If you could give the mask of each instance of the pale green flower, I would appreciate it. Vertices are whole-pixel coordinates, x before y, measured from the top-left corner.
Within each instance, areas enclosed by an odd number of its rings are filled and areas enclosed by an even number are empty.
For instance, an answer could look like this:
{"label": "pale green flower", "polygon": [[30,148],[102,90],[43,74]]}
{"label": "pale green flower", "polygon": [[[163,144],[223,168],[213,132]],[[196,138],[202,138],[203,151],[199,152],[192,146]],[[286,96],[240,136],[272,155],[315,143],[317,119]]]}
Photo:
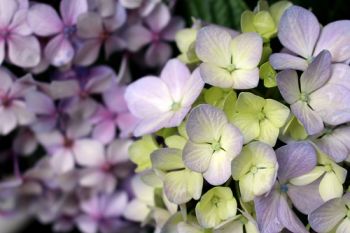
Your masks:
{"label": "pale green flower", "polygon": [[289,108],[278,102],[272,99],[265,99],[263,98],[248,92],[243,92],[239,94],[237,101],[235,105],[235,112],[232,118],[232,123],[239,128],[242,133],[244,137],[244,143],[248,143],[253,140],[256,140],[264,142],[274,147],[279,134],[279,129],[284,125],[288,118],[290,112]]}
{"label": "pale green flower", "polygon": [[233,196],[231,189],[227,187],[215,187],[210,190],[202,196],[201,200],[197,204],[195,209],[197,218],[200,225],[205,228],[213,228],[217,226],[224,221],[235,216],[237,211],[237,204],[236,200]]}
{"label": "pale green flower", "polygon": [[241,154],[235,158],[232,162],[232,175],[235,180],[239,181],[239,186],[241,195],[244,202],[252,201],[255,196],[259,196],[271,190],[271,189],[275,182],[277,174],[278,166],[276,155],[272,147],[267,144],[260,142],[253,142],[243,147]]}

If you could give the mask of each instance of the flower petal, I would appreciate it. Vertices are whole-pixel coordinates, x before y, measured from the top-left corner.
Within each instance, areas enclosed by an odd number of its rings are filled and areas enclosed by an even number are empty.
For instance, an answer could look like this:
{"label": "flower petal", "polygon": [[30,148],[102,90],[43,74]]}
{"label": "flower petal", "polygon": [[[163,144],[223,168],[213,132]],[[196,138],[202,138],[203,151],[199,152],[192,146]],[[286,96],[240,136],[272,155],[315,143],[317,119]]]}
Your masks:
{"label": "flower petal", "polygon": [[321,196],[324,201],[327,201],[334,198],[341,197],[343,193],[343,187],[338,178],[334,172],[327,172],[323,177],[320,183],[319,187],[319,191]]}
{"label": "flower petal", "polygon": [[279,181],[283,183],[288,180],[305,174],[309,172],[316,166],[317,160],[316,155],[316,151],[310,143],[306,142],[293,142],[281,147],[276,150],[276,154],[279,166],[278,175]]}
{"label": "flower petal", "polygon": [[196,46],[196,53],[199,59],[206,63],[210,63],[216,66],[222,67],[226,67],[230,65],[231,61],[230,45],[232,40],[231,35],[225,30],[217,26],[206,26],[199,31],[197,35]]}
{"label": "flower petal", "polygon": [[226,151],[222,150],[219,151],[214,153],[211,157],[211,158],[208,169],[203,173],[203,176],[208,183],[215,186],[223,184],[228,180],[231,175],[231,166],[232,156],[229,155]]}
{"label": "flower petal", "polygon": [[40,49],[40,45],[36,37],[32,36],[26,36],[24,37],[15,35],[11,35],[11,39],[9,40],[8,41],[8,56],[12,63],[16,65],[24,68],[33,67],[39,64],[41,55]]}
{"label": "flower petal", "polygon": [[232,62],[236,69],[251,69],[256,68],[260,61],[262,53],[263,42],[261,37],[256,33],[244,33],[235,37],[232,41],[230,45],[231,50],[232,54]]}
{"label": "flower petal", "polygon": [[340,21],[336,21],[328,24],[323,28],[319,39],[314,52],[315,56],[323,50],[328,50],[332,55],[332,61],[337,62],[344,62],[350,58],[350,20],[341,20]]}
{"label": "flower petal", "polygon": [[27,15],[28,22],[30,26],[34,33],[40,36],[50,36],[59,33],[62,29],[63,26],[61,20],[58,15],[54,8],[48,5],[44,4],[36,4],[32,6],[28,12],[28,17]]}
{"label": "flower petal", "polygon": [[301,75],[300,82],[301,91],[306,93],[310,93],[318,89],[324,85],[329,79],[331,74],[331,54],[327,51],[325,50],[320,53],[313,61],[308,67],[305,72]]}
{"label": "flower petal", "polygon": [[18,9],[19,5],[18,5],[17,1],[9,0],[2,0],[0,4],[0,27],[5,27],[9,25],[15,13]]}
{"label": "flower petal", "polygon": [[231,74],[226,70],[222,68],[218,67],[214,64],[208,63],[203,63],[199,66],[200,72],[200,74],[203,79],[204,82],[210,84],[210,85],[219,87],[224,88],[232,88],[234,83],[234,79],[233,79]]}
{"label": "flower petal", "polygon": [[87,12],[88,8],[87,0],[77,0],[73,1],[69,0],[62,0],[60,4],[60,12],[65,25],[75,25],[77,21],[79,15],[85,12]]}
{"label": "flower petal", "polygon": [[165,66],[162,70],[160,77],[165,83],[168,87],[170,91],[170,93],[174,101],[179,103],[181,100],[183,96],[187,95],[187,94],[184,89],[187,80],[189,80],[190,75],[191,75],[189,70],[186,65],[181,62],[177,59],[172,59],[167,62]]}
{"label": "flower petal", "polygon": [[204,172],[208,169],[213,152],[212,147],[208,144],[197,144],[193,143],[190,141],[188,141],[183,150],[183,160],[186,166],[192,170],[196,172],[200,172],[200,173]]}
{"label": "flower petal", "polygon": [[169,23],[171,16],[170,18],[170,13],[168,7],[164,4],[158,4],[154,10],[152,11],[150,15],[145,18],[147,24],[151,29],[152,31],[156,32],[160,32]]}
{"label": "flower petal", "polygon": [[155,77],[147,76],[131,84],[127,88],[125,94],[125,98],[127,102],[128,107],[133,114],[137,117],[142,118],[154,117],[161,113],[169,111],[173,102],[170,94],[168,86],[160,79]]}
{"label": "flower petal", "polygon": [[251,69],[244,69],[236,70],[231,74],[232,76],[233,83],[232,87],[235,89],[250,89],[254,88],[258,86],[259,78],[259,70],[258,68],[255,68]]}
{"label": "flower petal", "polygon": [[299,101],[291,105],[291,110],[292,112],[303,125],[309,135],[313,135],[318,133],[322,131],[324,129],[324,125],[321,117],[318,113],[314,111],[304,102]]}
{"label": "flower petal", "polygon": [[290,104],[292,104],[296,102],[299,98],[300,92],[298,78],[297,72],[292,70],[286,70],[277,74],[277,85],[280,92],[283,98]]}
{"label": "flower petal", "polygon": [[82,139],[75,142],[74,143],[73,149],[75,156],[76,160],[79,165],[91,167],[102,165],[105,161],[103,146],[100,142],[94,140],[88,139]]}
{"label": "flower petal", "polygon": [[283,46],[287,48],[293,52],[305,58],[311,58],[313,53],[314,48],[320,32],[320,27],[319,23],[317,19],[312,12],[301,7],[296,6],[292,6],[284,12],[281,18],[279,26],[278,35],[279,39]]}
{"label": "flower petal", "polygon": [[192,110],[189,116],[188,121],[186,125],[186,130],[190,140],[196,143],[206,143],[215,141],[219,141],[222,133],[223,128],[228,121],[223,111],[210,105],[204,104],[198,106]]}
{"label": "flower petal", "polygon": [[346,210],[345,204],[341,198],[336,198],[331,200],[330,200],[312,212],[308,217],[309,222],[312,228],[317,231],[320,232],[330,232],[335,226],[339,224],[342,219],[346,216],[347,208]]}
{"label": "flower petal", "polygon": [[305,214],[309,214],[324,203],[319,193],[318,187],[320,182],[321,181],[317,180],[310,184],[304,186],[300,186],[288,185],[288,195],[292,201],[293,205],[301,212]]}
{"label": "flower petal", "polygon": [[274,69],[279,70],[291,69],[296,70],[306,70],[306,69],[308,66],[308,64],[306,60],[297,56],[285,53],[275,53],[270,56],[269,60]]}
{"label": "flower petal", "polygon": [[50,40],[49,43],[46,45],[45,50],[45,55],[48,60],[52,64],[56,66],[61,66],[71,62],[74,56],[74,50],[70,42],[66,39],[65,39],[63,35],[59,35]]}

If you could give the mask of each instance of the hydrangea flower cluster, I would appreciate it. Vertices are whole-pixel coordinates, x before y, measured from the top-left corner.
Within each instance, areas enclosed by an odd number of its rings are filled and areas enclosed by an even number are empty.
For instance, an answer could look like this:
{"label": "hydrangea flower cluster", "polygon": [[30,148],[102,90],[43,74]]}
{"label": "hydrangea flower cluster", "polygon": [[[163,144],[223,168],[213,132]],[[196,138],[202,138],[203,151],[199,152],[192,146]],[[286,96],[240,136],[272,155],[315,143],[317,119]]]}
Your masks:
{"label": "hydrangea flower cluster", "polygon": [[[174,42],[177,31],[184,27],[184,21],[180,18],[172,16],[174,1],[165,2],[158,0],[69,0],[54,1],[49,4],[38,1],[18,0],[0,0],[0,127],[1,145],[0,216],[8,221],[19,216],[30,219],[34,217],[43,224],[52,224],[55,232],[71,232],[74,228],[84,233],[134,232],[138,233],[143,231],[138,224],[130,221],[124,216],[126,207],[133,204],[132,198],[140,195],[133,188],[139,186],[138,177],[134,177],[134,166],[129,160],[128,149],[134,140],[132,134],[141,121],[130,112],[125,99],[127,84],[131,81],[133,73],[128,66],[136,64],[143,69],[155,69],[165,64],[172,54],[171,42]],[[198,83],[198,95],[204,84],[197,75],[192,81]],[[193,98],[182,102],[189,109]],[[188,88],[195,86],[188,82]],[[107,65],[113,62],[113,68]]]}
{"label": "hydrangea flower cluster", "polygon": [[[350,80],[350,20],[340,20],[322,27],[311,11],[284,1],[269,6],[261,0],[255,10],[244,12],[241,19],[241,32],[217,25],[195,22],[192,28],[183,29],[176,34],[176,41],[181,53],[177,58],[168,61],[159,76],[146,76],[128,85],[125,92],[127,106],[137,121],[133,133],[138,138],[129,148],[130,159],[136,164],[137,184],[132,187],[137,194],[133,201],[126,206],[126,219],[155,227],[155,232],[168,233],[231,233],[236,232],[259,233],[350,232],[350,207],[347,174],[349,164]],[[271,41],[279,41],[284,48],[280,51],[272,51]]]}

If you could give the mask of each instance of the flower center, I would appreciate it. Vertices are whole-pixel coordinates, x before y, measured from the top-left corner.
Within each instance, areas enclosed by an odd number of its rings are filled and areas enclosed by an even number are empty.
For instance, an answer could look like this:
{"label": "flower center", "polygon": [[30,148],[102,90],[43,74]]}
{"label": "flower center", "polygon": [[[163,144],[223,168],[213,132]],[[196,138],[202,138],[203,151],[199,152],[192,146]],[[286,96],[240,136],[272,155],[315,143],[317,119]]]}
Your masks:
{"label": "flower center", "polygon": [[6,40],[9,36],[10,34],[9,30],[6,29],[0,32],[0,37]]}
{"label": "flower center", "polygon": [[256,174],[258,171],[258,169],[255,165],[251,167],[250,170],[251,173]]}
{"label": "flower center", "polygon": [[215,205],[213,206],[218,207],[219,201],[220,203],[220,198],[219,198],[216,196],[214,196],[211,200],[212,205]]}
{"label": "flower center", "polygon": [[173,111],[177,111],[181,108],[181,104],[178,102],[173,102],[171,106],[171,110]]}
{"label": "flower center", "polygon": [[325,167],[326,172],[332,172],[333,170],[331,164],[326,164]]}
{"label": "flower center", "polygon": [[221,150],[221,146],[220,142],[213,142],[211,145],[212,148],[215,152]]}
{"label": "flower center", "polygon": [[299,97],[299,99],[303,102],[304,102],[308,103],[310,100],[309,94],[304,92],[302,92]]}
{"label": "flower center", "polygon": [[257,116],[259,120],[260,121],[264,120],[266,117],[265,113],[263,112],[259,112]]}
{"label": "flower center", "polygon": [[283,194],[284,193],[288,192],[288,185],[287,184],[283,184],[280,186],[280,190]]}
{"label": "flower center", "polygon": [[63,32],[64,36],[67,38],[71,37],[72,36],[76,33],[77,29],[76,26],[72,25],[73,26],[68,26],[64,27]]}
{"label": "flower center", "polygon": [[234,64],[230,64],[227,68],[226,66],[226,70],[231,73],[236,69],[235,65]]}

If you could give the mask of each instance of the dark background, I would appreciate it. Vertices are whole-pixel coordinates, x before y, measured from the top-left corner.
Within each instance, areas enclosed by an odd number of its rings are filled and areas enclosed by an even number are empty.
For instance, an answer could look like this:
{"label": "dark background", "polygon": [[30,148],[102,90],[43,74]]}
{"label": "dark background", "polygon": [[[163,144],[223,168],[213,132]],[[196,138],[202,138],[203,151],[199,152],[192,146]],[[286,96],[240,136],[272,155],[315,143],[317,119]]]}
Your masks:
{"label": "dark background", "polygon": [[[175,10],[175,14],[186,18],[188,26],[190,26],[191,18],[193,16],[204,19],[207,21],[223,24],[226,26],[234,27],[234,29],[240,29],[236,26],[239,25],[239,15],[243,9],[240,8],[246,6],[253,10],[257,2],[256,0],[246,0],[245,2],[242,0],[178,0]],[[350,19],[349,4],[349,0],[291,0],[295,5],[299,5],[305,8],[312,10],[319,20],[321,24],[325,25],[330,22],[341,19]],[[51,226],[43,225],[35,221],[33,221],[22,230],[23,233],[51,233]],[[212,6],[213,2],[218,2],[221,1],[225,4],[230,3],[237,6],[232,9],[223,10]],[[56,10],[60,0],[43,1],[38,0],[41,2],[45,2],[55,6]],[[142,70],[133,69],[136,77],[145,72],[151,72],[148,70]],[[114,59],[119,60],[118,53]],[[80,232],[76,230],[71,233],[77,233]],[[277,2],[273,0],[268,2],[270,3]],[[114,64],[110,61],[106,63]],[[133,65],[137,68],[137,63]],[[0,231],[2,233],[7,233]]]}

